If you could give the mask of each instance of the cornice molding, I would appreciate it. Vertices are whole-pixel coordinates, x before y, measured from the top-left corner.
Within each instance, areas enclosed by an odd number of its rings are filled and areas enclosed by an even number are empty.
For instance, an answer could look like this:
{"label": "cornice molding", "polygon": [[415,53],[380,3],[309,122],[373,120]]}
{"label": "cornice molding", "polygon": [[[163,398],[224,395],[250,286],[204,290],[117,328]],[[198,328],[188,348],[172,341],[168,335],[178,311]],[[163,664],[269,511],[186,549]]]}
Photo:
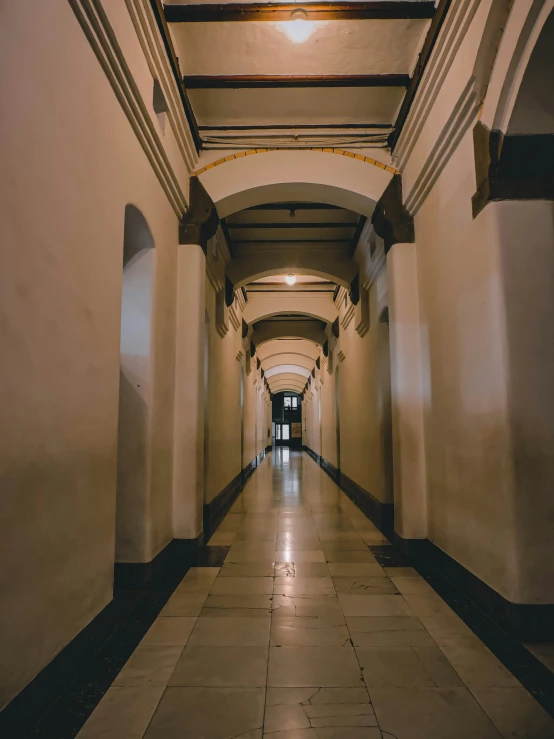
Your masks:
{"label": "cornice molding", "polygon": [[404,169],[411,154],[416,145],[424,125],[439,94],[445,80],[450,70],[475,14],[482,0],[454,0],[448,13],[423,76],[421,84],[396,146],[394,158],[400,170]]}
{"label": "cornice molding", "polygon": [[142,97],[100,0],[68,0],[70,6],[111,86],[114,93],[176,215],[180,217],[186,209],[187,201],[166,153],[162,142],[153,122],[148,109]]}
{"label": "cornice molding", "polygon": [[187,168],[191,172],[198,158],[191,132],[184,113],[177,87],[152,8],[151,2],[147,0],[125,0],[129,13],[146,60],[153,78],[158,80],[168,106],[167,117]]}

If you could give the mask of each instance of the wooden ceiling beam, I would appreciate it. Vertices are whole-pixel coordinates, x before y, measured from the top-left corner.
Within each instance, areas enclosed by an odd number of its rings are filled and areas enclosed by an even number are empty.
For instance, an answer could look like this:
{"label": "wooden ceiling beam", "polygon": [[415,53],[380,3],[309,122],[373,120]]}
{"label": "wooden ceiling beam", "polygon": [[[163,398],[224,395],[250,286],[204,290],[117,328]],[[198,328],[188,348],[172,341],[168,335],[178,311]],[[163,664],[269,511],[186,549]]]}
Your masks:
{"label": "wooden ceiling beam", "polygon": [[435,12],[435,3],[427,0],[382,0],[371,2],[318,2],[296,3],[232,3],[226,4],[164,5],[165,16],[167,23],[193,22],[243,22],[247,21],[262,22],[288,21],[295,10],[302,9],[310,20],[360,20],[403,19],[432,19]]}
{"label": "wooden ceiling beam", "polygon": [[238,89],[253,88],[257,89],[268,88],[277,89],[300,88],[318,88],[341,87],[347,88],[370,87],[400,87],[407,88],[410,83],[410,76],[406,74],[384,74],[382,75],[296,75],[292,76],[276,75],[204,75],[184,76],[183,81],[186,89]]}

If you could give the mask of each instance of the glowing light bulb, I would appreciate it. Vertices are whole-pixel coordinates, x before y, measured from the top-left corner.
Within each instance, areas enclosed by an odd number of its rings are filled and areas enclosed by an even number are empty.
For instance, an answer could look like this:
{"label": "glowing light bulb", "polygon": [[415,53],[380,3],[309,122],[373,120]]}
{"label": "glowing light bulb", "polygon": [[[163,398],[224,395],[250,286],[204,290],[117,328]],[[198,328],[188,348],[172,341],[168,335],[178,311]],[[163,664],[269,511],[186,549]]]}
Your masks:
{"label": "glowing light bulb", "polygon": [[302,43],[308,39],[316,29],[318,24],[317,22],[307,20],[307,13],[301,9],[293,10],[290,21],[280,22],[277,25],[287,36],[293,43]]}
{"label": "glowing light bulb", "polygon": [[290,274],[286,276],[285,277],[285,282],[289,285],[294,285],[296,282],[296,277],[294,274]]}

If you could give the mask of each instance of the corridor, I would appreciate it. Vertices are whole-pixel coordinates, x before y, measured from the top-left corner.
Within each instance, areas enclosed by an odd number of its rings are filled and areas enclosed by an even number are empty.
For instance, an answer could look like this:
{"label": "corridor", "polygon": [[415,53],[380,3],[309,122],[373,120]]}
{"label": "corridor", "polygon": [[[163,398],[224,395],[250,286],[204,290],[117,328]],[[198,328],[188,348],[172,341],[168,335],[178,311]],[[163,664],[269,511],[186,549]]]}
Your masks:
{"label": "corridor", "polygon": [[387,540],[307,454],[276,447],[260,465],[209,542],[214,554],[225,554],[223,566],[191,568],[80,733],[81,739],[322,739],[553,739],[554,722],[413,568],[380,566]]}

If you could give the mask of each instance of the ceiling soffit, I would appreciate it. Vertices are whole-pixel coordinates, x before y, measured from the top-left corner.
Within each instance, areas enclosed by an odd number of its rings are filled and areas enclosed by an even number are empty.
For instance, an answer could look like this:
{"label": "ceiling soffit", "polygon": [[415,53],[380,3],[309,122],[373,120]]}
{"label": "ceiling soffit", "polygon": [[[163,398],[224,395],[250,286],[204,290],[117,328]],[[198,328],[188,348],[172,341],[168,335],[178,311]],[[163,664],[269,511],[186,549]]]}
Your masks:
{"label": "ceiling soffit", "polygon": [[237,149],[261,146],[308,146],[385,147],[394,133],[407,91],[413,84],[414,70],[419,76],[418,55],[428,35],[435,12],[434,3],[421,0],[354,3],[308,3],[302,6],[309,32],[303,43],[294,43],[290,36],[292,12],[300,7],[291,3],[196,4],[165,3],[165,20],[169,23],[168,40],[178,58],[187,98],[197,123],[203,148]]}

